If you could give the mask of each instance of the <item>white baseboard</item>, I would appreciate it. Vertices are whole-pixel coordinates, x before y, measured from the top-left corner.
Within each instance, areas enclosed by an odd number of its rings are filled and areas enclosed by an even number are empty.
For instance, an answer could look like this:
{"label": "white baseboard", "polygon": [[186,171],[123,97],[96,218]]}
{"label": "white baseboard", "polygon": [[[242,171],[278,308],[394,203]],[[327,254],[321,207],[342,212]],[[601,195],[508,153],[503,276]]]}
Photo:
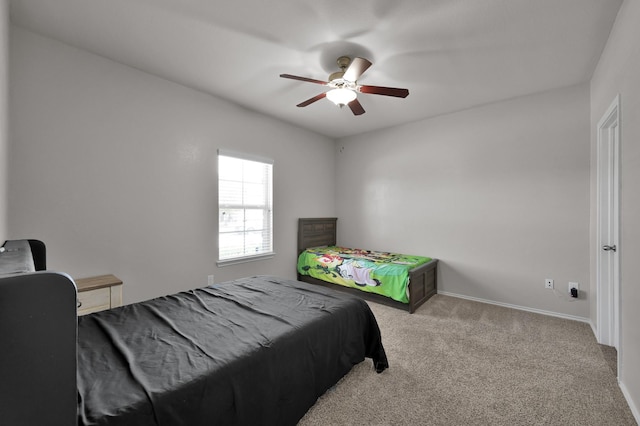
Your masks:
{"label": "white baseboard", "polygon": [[597,341],[598,339],[598,335],[596,326],[593,321],[590,321],[589,323],[591,327],[593,333],[596,338]]}
{"label": "white baseboard", "polygon": [[593,330],[593,326],[589,318],[582,317],[565,314],[528,307],[499,302],[453,293],[438,290],[437,294],[454,297],[485,303],[509,308],[556,317],[577,321],[590,324]]}
{"label": "white baseboard", "polygon": [[624,396],[637,423],[640,424],[640,412],[631,397],[626,387],[623,382],[619,381],[618,380],[618,384]]}

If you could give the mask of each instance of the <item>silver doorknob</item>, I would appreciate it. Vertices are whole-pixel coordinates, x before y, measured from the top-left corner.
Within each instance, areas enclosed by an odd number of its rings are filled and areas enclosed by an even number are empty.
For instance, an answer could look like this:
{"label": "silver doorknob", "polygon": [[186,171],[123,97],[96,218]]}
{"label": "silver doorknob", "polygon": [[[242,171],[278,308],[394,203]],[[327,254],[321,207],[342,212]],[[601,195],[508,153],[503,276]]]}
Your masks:
{"label": "silver doorknob", "polygon": [[605,245],[602,247],[604,251],[612,251],[616,252],[617,248],[616,249],[616,245],[608,246],[610,245]]}

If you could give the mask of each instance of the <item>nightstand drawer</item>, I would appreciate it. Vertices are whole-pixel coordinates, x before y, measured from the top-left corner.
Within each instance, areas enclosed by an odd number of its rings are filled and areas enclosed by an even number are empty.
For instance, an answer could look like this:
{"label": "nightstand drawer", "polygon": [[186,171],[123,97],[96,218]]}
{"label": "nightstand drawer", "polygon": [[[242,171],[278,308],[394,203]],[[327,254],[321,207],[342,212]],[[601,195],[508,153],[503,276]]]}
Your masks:
{"label": "nightstand drawer", "polygon": [[88,291],[78,292],[78,315],[82,315],[108,309],[111,307],[111,291],[108,287]]}

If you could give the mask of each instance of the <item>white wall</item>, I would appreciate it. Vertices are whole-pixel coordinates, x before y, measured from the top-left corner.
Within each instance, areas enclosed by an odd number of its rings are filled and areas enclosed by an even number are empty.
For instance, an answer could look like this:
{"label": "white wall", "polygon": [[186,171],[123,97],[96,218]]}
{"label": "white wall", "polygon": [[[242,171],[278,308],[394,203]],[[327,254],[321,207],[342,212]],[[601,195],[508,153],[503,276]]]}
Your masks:
{"label": "white wall", "polygon": [[[582,85],[476,108],[373,133],[342,139],[337,143],[337,199],[339,244],[431,256],[439,259],[439,291],[587,319],[589,315],[589,132],[589,85]],[[580,300],[569,299],[568,281],[579,281],[581,288]],[[555,279],[556,292],[544,288],[545,277]]]}
{"label": "white wall", "polygon": [[7,237],[7,204],[8,178],[8,102],[7,98],[8,80],[8,51],[9,29],[9,17],[7,0],[0,0],[0,246]]}
{"label": "white wall", "polygon": [[[638,259],[640,255],[640,94],[640,41],[640,2],[636,1],[626,0],[620,8],[616,22],[591,82],[592,176],[592,211],[595,218],[596,204],[595,192],[596,174],[596,125],[617,94],[620,94],[621,102],[621,237],[619,254],[621,258],[621,314],[622,318],[619,372],[619,381],[637,420],[640,421],[640,309],[640,263]],[[592,253],[596,253],[595,219],[592,227]],[[592,321],[596,323],[596,310],[594,305],[591,310]],[[595,268],[592,268],[593,290],[595,291]]]}
{"label": "white wall", "polygon": [[[65,271],[75,277],[112,273],[125,280],[124,297],[127,303],[208,284],[207,274],[215,274],[216,282],[254,274],[270,274],[295,278],[297,217],[335,215],[332,178],[335,165],[334,141],[243,108],[12,26],[10,55],[12,140],[10,145],[9,228],[11,238],[39,238],[47,243],[49,269]],[[274,196],[275,258],[268,260],[217,268],[217,203],[216,152],[219,147],[274,158]],[[300,185],[306,177],[323,175],[325,185]]]}

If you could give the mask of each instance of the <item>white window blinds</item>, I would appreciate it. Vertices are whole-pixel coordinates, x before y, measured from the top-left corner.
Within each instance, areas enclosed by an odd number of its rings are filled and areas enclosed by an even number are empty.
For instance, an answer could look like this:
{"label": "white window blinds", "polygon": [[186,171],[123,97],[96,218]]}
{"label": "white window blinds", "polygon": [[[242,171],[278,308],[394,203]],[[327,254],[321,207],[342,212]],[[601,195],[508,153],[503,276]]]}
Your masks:
{"label": "white window blinds", "polygon": [[247,258],[269,254],[273,253],[272,210],[272,174],[273,164],[271,160],[261,159],[241,154],[219,151],[218,156],[219,256],[219,261]]}

